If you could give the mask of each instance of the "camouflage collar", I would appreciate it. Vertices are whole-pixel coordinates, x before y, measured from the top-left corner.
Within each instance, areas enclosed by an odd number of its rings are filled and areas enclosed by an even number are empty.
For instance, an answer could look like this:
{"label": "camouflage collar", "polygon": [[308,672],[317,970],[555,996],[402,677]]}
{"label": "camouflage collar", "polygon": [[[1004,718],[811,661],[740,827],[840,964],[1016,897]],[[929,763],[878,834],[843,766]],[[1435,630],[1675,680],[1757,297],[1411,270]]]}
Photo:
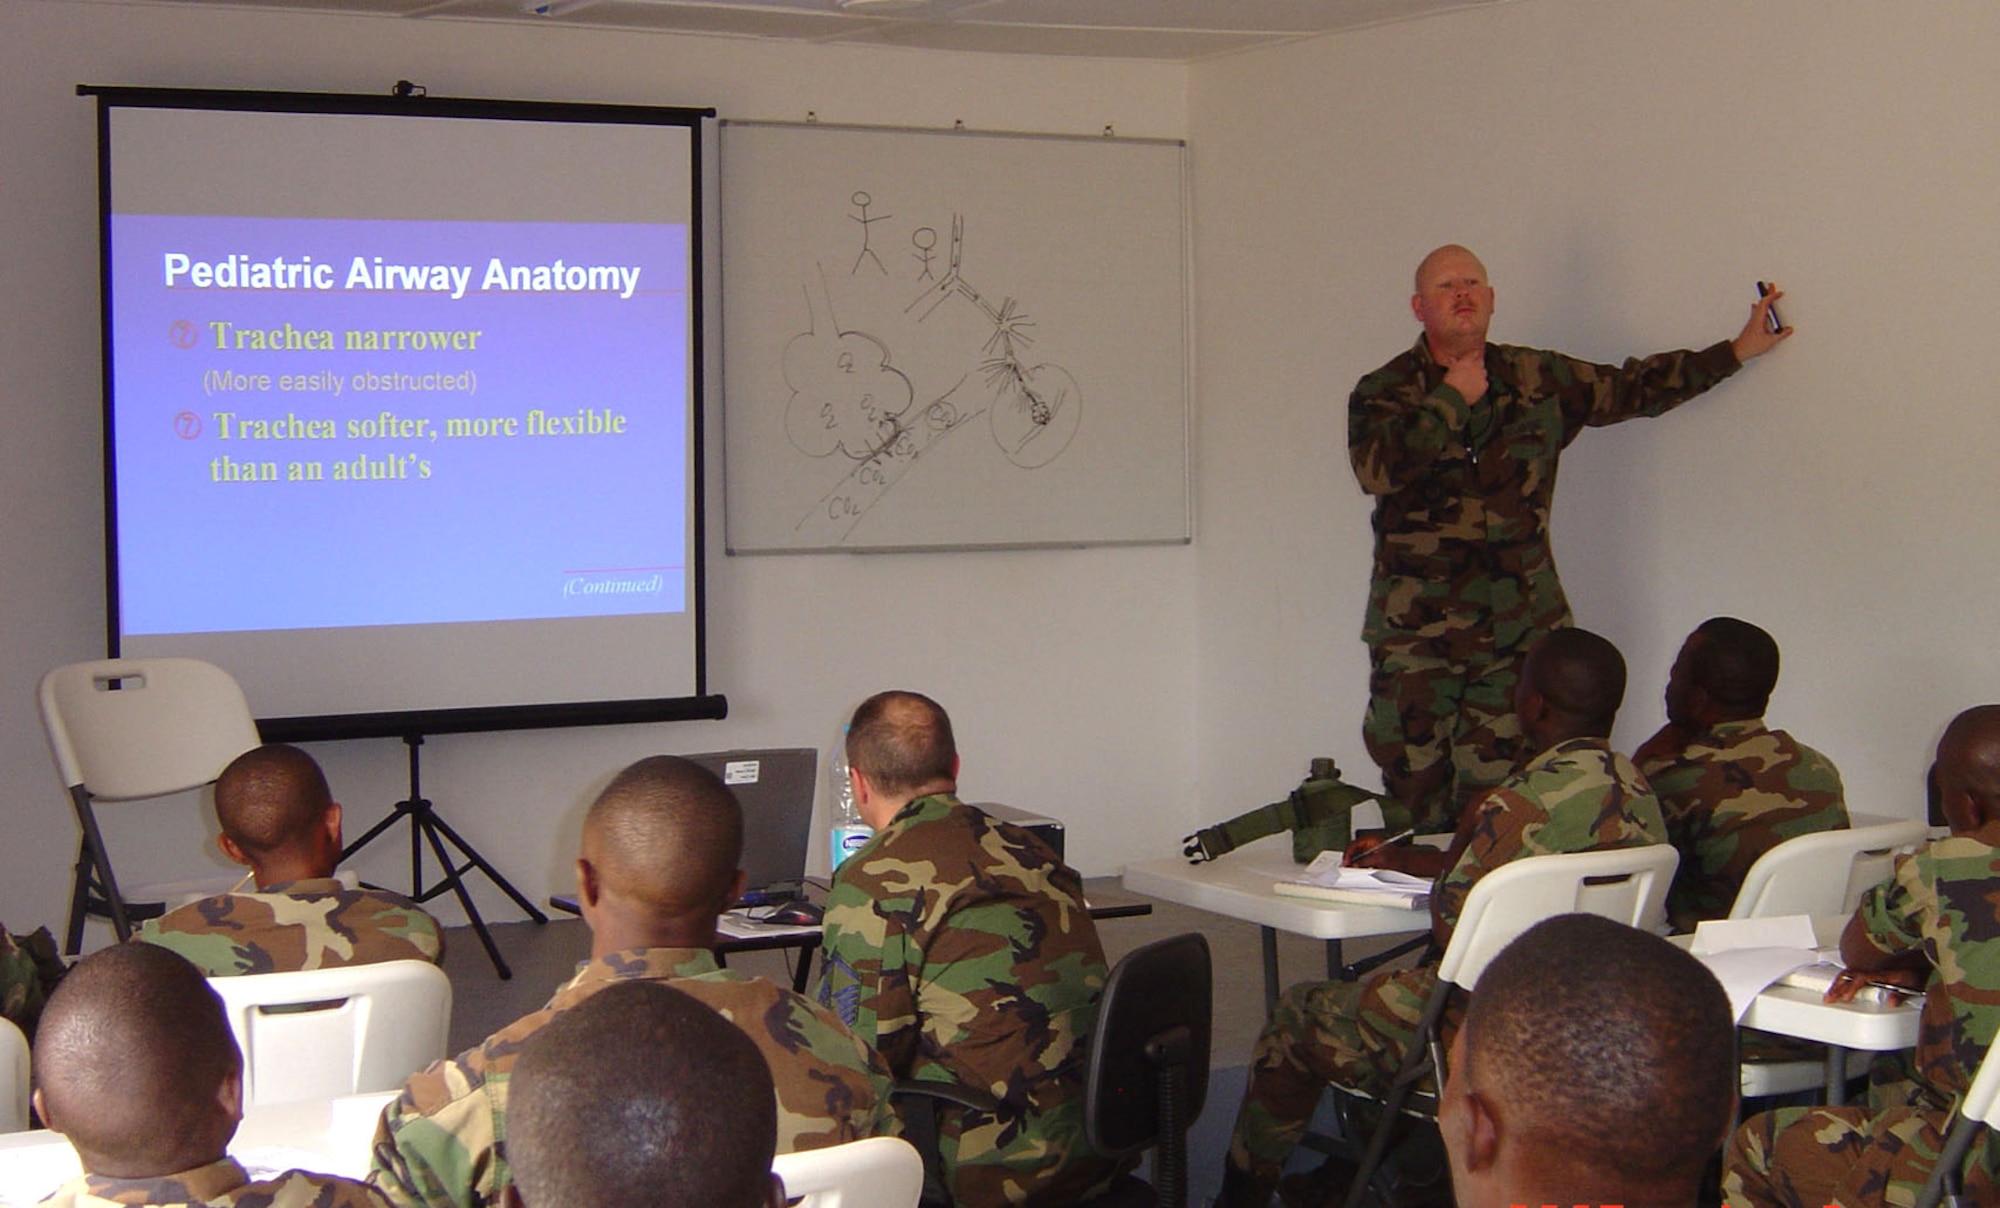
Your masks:
{"label": "camouflage collar", "polygon": [[303,878],[287,882],[275,883],[268,887],[257,890],[255,893],[267,895],[294,895],[323,894],[344,892],[347,888],[335,876],[322,878]]}
{"label": "camouflage collar", "polygon": [[159,1205],[176,1204],[200,1204],[219,1198],[249,1183],[247,1173],[235,1160],[226,1157],[219,1161],[177,1173],[147,1178],[121,1178],[91,1174],[85,1174],[79,1182],[95,1198],[129,1204]]}
{"label": "camouflage collar", "polygon": [[1762,717],[1717,722],[1689,745],[1706,744],[1708,740],[1734,738],[1762,733],[1767,730]]}
{"label": "camouflage collar", "polygon": [[890,826],[908,825],[919,822],[940,820],[963,807],[954,792],[944,792],[916,798],[905,804],[891,820]]}
{"label": "camouflage collar", "polygon": [[1609,740],[1603,738],[1584,736],[1561,741],[1548,748],[1529,762],[1524,770],[1529,772],[1546,769],[1581,751],[1610,752]]}
{"label": "camouflage collar", "polygon": [[588,992],[602,987],[601,983],[623,980],[670,980],[700,976],[718,971],[720,967],[712,950],[701,948],[648,948],[622,950],[581,962],[574,977],[559,990],[552,1005],[577,991]]}

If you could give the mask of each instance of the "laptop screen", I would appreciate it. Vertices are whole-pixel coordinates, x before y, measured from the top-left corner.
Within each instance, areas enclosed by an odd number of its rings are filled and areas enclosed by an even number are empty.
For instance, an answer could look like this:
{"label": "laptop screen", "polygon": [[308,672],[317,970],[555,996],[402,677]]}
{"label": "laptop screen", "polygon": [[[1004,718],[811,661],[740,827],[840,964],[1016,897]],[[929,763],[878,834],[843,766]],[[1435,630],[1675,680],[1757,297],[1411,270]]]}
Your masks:
{"label": "laptop screen", "polygon": [[741,861],[746,877],[743,905],[789,900],[801,895],[815,796],[818,752],[812,748],[742,750],[693,754],[684,757],[716,773],[736,796],[744,815],[744,848]]}

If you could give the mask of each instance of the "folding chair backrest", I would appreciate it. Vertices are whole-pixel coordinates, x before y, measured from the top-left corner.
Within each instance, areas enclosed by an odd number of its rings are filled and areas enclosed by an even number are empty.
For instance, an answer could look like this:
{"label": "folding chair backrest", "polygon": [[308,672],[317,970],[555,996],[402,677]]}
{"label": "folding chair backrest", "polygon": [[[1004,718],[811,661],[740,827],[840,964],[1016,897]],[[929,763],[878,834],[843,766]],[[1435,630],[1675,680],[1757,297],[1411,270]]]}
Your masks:
{"label": "folding chair backrest", "polygon": [[8,1020],[0,1019],[0,1133],[18,1132],[28,1129],[30,1121],[30,1054],[28,1042],[21,1029]]}
{"label": "folding chair backrest", "polygon": [[447,1054],[451,996],[450,982],[440,969],[424,961],[404,960],[317,970],[209,978],[209,983],[222,999],[244,1062],[244,1102],[248,1107],[396,1089],[412,1074]]}
{"label": "folding chair backrest", "polygon": [[1536,923],[1563,913],[1591,913],[1650,930],[1664,917],[1665,896],[1679,858],[1672,845],[1658,845],[1527,857],[1514,860],[1483,876],[1471,890],[1439,966],[1440,980],[1471,990],[1486,966],[1506,945]]}
{"label": "folding chair backrest", "polygon": [[188,657],[102,660],[61,666],[44,675],[39,688],[40,713],[59,775],[67,788],[85,787],[92,799],[116,801],[161,796],[199,787],[213,780],[234,757],[258,745],[260,738],[247,701],[233,678],[216,666]]}
{"label": "folding chair backrest", "polygon": [[1738,919],[1792,915],[1831,916],[1851,914],[1863,893],[1889,876],[1895,855],[1902,849],[1923,843],[1929,831],[1921,820],[1905,820],[1850,829],[1827,831],[1793,837],[1769,849],[1750,867],[1728,917]]}
{"label": "folding chair backrest", "polygon": [[807,1151],[777,1155],[773,1169],[783,1179],[788,1199],[800,1201],[799,1208],[916,1208],[923,1189],[923,1163],[918,1151],[908,1142],[898,1137],[873,1137]]}

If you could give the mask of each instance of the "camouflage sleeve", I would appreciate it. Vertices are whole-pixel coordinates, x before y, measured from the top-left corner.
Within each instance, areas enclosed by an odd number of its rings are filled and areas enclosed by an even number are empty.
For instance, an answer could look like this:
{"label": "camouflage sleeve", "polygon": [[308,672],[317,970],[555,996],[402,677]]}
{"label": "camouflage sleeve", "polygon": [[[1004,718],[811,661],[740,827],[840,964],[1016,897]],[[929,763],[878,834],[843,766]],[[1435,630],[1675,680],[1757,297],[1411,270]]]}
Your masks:
{"label": "camouflage sleeve", "polygon": [[1891,956],[1924,945],[1923,922],[1927,903],[1935,904],[1935,890],[1924,874],[1922,866],[1923,851],[1896,857],[1891,876],[1865,893],[1856,911],[1862,920],[1866,941],[1885,956]]}
{"label": "camouflage sleeve", "polygon": [[1633,418],[1658,416],[1707,390],[1742,368],[1729,341],[1722,341],[1698,351],[1678,350],[1627,360],[1620,366],[1592,363],[1550,352],[1546,373],[1557,385],[1569,438],[1584,426],[1604,426]]}
{"label": "camouflage sleeve", "polygon": [[1442,384],[1426,394],[1421,378],[1400,359],[1360,380],[1350,396],[1348,410],[1348,438],[1350,457],[1357,481],[1369,495],[1387,494],[1414,483],[1438,456],[1465,429],[1470,417],[1470,405],[1455,388]]}
{"label": "camouflage sleeve", "polygon": [[819,998],[859,1039],[880,1053],[894,1077],[907,1077],[916,1062],[921,1030],[911,972],[909,937],[894,909],[896,902],[879,899],[857,874],[857,854],[836,873],[823,916],[823,953]]}
{"label": "camouflage sleeve", "polygon": [[384,1109],[373,1141],[369,1182],[395,1208],[442,1208],[500,1204],[504,1176],[495,1139],[500,1124],[482,1089],[469,1087],[455,1062],[440,1062],[412,1077],[401,1095]]}
{"label": "camouflage sleeve", "polygon": [[1503,787],[1491,791],[1480,805],[1470,840],[1460,858],[1438,883],[1435,916],[1448,927],[1455,928],[1470,890],[1483,876],[1518,856],[1523,851],[1526,826],[1542,816],[1540,809],[1518,793]]}
{"label": "camouflage sleeve", "polygon": [[0,1015],[20,1027],[24,1034],[32,1038],[45,998],[40,972],[32,953],[9,933],[0,929]]}

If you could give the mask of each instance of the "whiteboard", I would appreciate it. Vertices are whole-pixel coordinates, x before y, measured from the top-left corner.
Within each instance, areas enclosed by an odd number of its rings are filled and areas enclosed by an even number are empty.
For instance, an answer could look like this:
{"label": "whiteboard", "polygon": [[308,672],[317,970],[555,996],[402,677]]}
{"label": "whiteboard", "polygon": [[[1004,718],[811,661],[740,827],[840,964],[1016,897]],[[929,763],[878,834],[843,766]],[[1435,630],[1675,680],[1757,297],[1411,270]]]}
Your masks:
{"label": "whiteboard", "polygon": [[725,544],[730,553],[1182,542],[1190,538],[1184,146],[1176,142],[727,122],[720,129]]}

